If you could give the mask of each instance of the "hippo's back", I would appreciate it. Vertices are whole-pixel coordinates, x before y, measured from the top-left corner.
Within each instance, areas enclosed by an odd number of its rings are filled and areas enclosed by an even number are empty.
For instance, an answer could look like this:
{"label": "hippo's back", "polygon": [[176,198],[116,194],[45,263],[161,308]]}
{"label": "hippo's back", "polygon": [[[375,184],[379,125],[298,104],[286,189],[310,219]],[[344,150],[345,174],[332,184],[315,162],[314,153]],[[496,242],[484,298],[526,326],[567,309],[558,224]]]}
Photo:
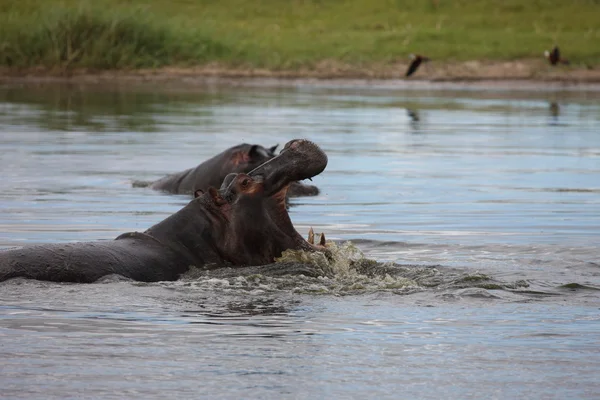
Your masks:
{"label": "hippo's back", "polygon": [[0,251],[0,281],[20,277],[49,281],[91,283],[106,275],[113,274],[119,274],[132,279],[143,281],[174,280],[179,276],[182,267],[178,265],[178,259],[172,255],[170,251],[151,239],[145,240],[135,237],[114,240],[26,246],[22,248]]}

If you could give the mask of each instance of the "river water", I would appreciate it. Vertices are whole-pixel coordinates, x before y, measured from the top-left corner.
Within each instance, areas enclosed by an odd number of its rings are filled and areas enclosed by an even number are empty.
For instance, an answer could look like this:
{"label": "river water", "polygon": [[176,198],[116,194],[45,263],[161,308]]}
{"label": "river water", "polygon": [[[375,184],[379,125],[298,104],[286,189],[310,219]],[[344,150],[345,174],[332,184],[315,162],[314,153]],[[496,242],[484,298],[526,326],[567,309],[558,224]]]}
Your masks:
{"label": "river water", "polygon": [[386,264],[387,273],[371,274],[343,271],[328,277],[187,277],[177,282],[146,284],[110,279],[93,284],[60,284],[18,279],[0,283],[0,397],[11,398],[400,398],[599,398],[600,386],[600,91],[596,88],[433,84],[288,82],[282,85],[264,83],[256,84],[67,85],[53,84],[0,86],[0,249],[29,244],[111,239],[126,231],[142,231],[186,205],[188,197],[132,187],[133,180],[152,180],[193,166],[226,148],[242,142],[270,145],[301,137],[315,141],[328,153],[330,165],[312,183],[321,188],[321,196],[294,199],[289,211],[298,231],[305,235],[311,226],[341,246],[349,240],[369,258]]}

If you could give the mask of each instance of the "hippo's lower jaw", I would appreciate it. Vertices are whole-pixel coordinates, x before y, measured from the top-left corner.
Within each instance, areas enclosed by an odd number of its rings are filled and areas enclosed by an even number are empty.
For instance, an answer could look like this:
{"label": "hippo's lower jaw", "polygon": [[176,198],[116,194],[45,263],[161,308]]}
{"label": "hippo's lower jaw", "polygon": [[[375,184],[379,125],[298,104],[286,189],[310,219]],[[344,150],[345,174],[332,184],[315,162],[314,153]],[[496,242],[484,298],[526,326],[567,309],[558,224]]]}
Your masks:
{"label": "hippo's lower jaw", "polygon": [[320,191],[319,191],[318,187],[311,185],[304,184],[299,182],[292,182],[289,187],[287,193],[288,198],[294,197],[315,196],[319,195]]}

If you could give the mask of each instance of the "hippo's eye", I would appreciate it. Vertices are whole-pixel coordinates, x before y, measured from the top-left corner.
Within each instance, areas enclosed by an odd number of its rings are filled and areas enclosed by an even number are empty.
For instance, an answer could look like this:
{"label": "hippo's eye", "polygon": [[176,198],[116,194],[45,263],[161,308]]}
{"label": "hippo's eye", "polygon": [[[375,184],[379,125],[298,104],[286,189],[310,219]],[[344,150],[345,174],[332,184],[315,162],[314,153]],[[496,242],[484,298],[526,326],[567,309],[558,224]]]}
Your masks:
{"label": "hippo's eye", "polygon": [[248,187],[249,183],[250,183],[248,178],[245,178],[241,183],[242,187],[244,188]]}

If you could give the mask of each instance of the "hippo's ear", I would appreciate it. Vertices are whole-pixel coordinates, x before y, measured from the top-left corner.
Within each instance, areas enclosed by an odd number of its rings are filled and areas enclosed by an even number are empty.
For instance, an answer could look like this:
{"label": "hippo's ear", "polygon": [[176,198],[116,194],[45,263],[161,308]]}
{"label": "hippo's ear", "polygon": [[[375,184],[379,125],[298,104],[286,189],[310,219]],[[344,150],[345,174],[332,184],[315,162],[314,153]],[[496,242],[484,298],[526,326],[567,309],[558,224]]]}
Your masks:
{"label": "hippo's ear", "polygon": [[204,191],[200,189],[198,189],[194,191],[194,198],[197,198],[203,195],[204,193]]}
{"label": "hippo's ear", "polygon": [[226,202],[215,188],[211,186],[211,187],[208,188],[208,191],[214,204],[218,206],[220,206],[226,203]]}
{"label": "hippo's ear", "polygon": [[252,159],[256,157],[264,158],[271,157],[271,156],[268,152],[263,146],[257,145],[253,145],[250,149],[248,153],[250,157],[250,159]]}
{"label": "hippo's ear", "polygon": [[269,148],[269,152],[274,156],[276,150],[279,145],[280,144],[277,144]]}

